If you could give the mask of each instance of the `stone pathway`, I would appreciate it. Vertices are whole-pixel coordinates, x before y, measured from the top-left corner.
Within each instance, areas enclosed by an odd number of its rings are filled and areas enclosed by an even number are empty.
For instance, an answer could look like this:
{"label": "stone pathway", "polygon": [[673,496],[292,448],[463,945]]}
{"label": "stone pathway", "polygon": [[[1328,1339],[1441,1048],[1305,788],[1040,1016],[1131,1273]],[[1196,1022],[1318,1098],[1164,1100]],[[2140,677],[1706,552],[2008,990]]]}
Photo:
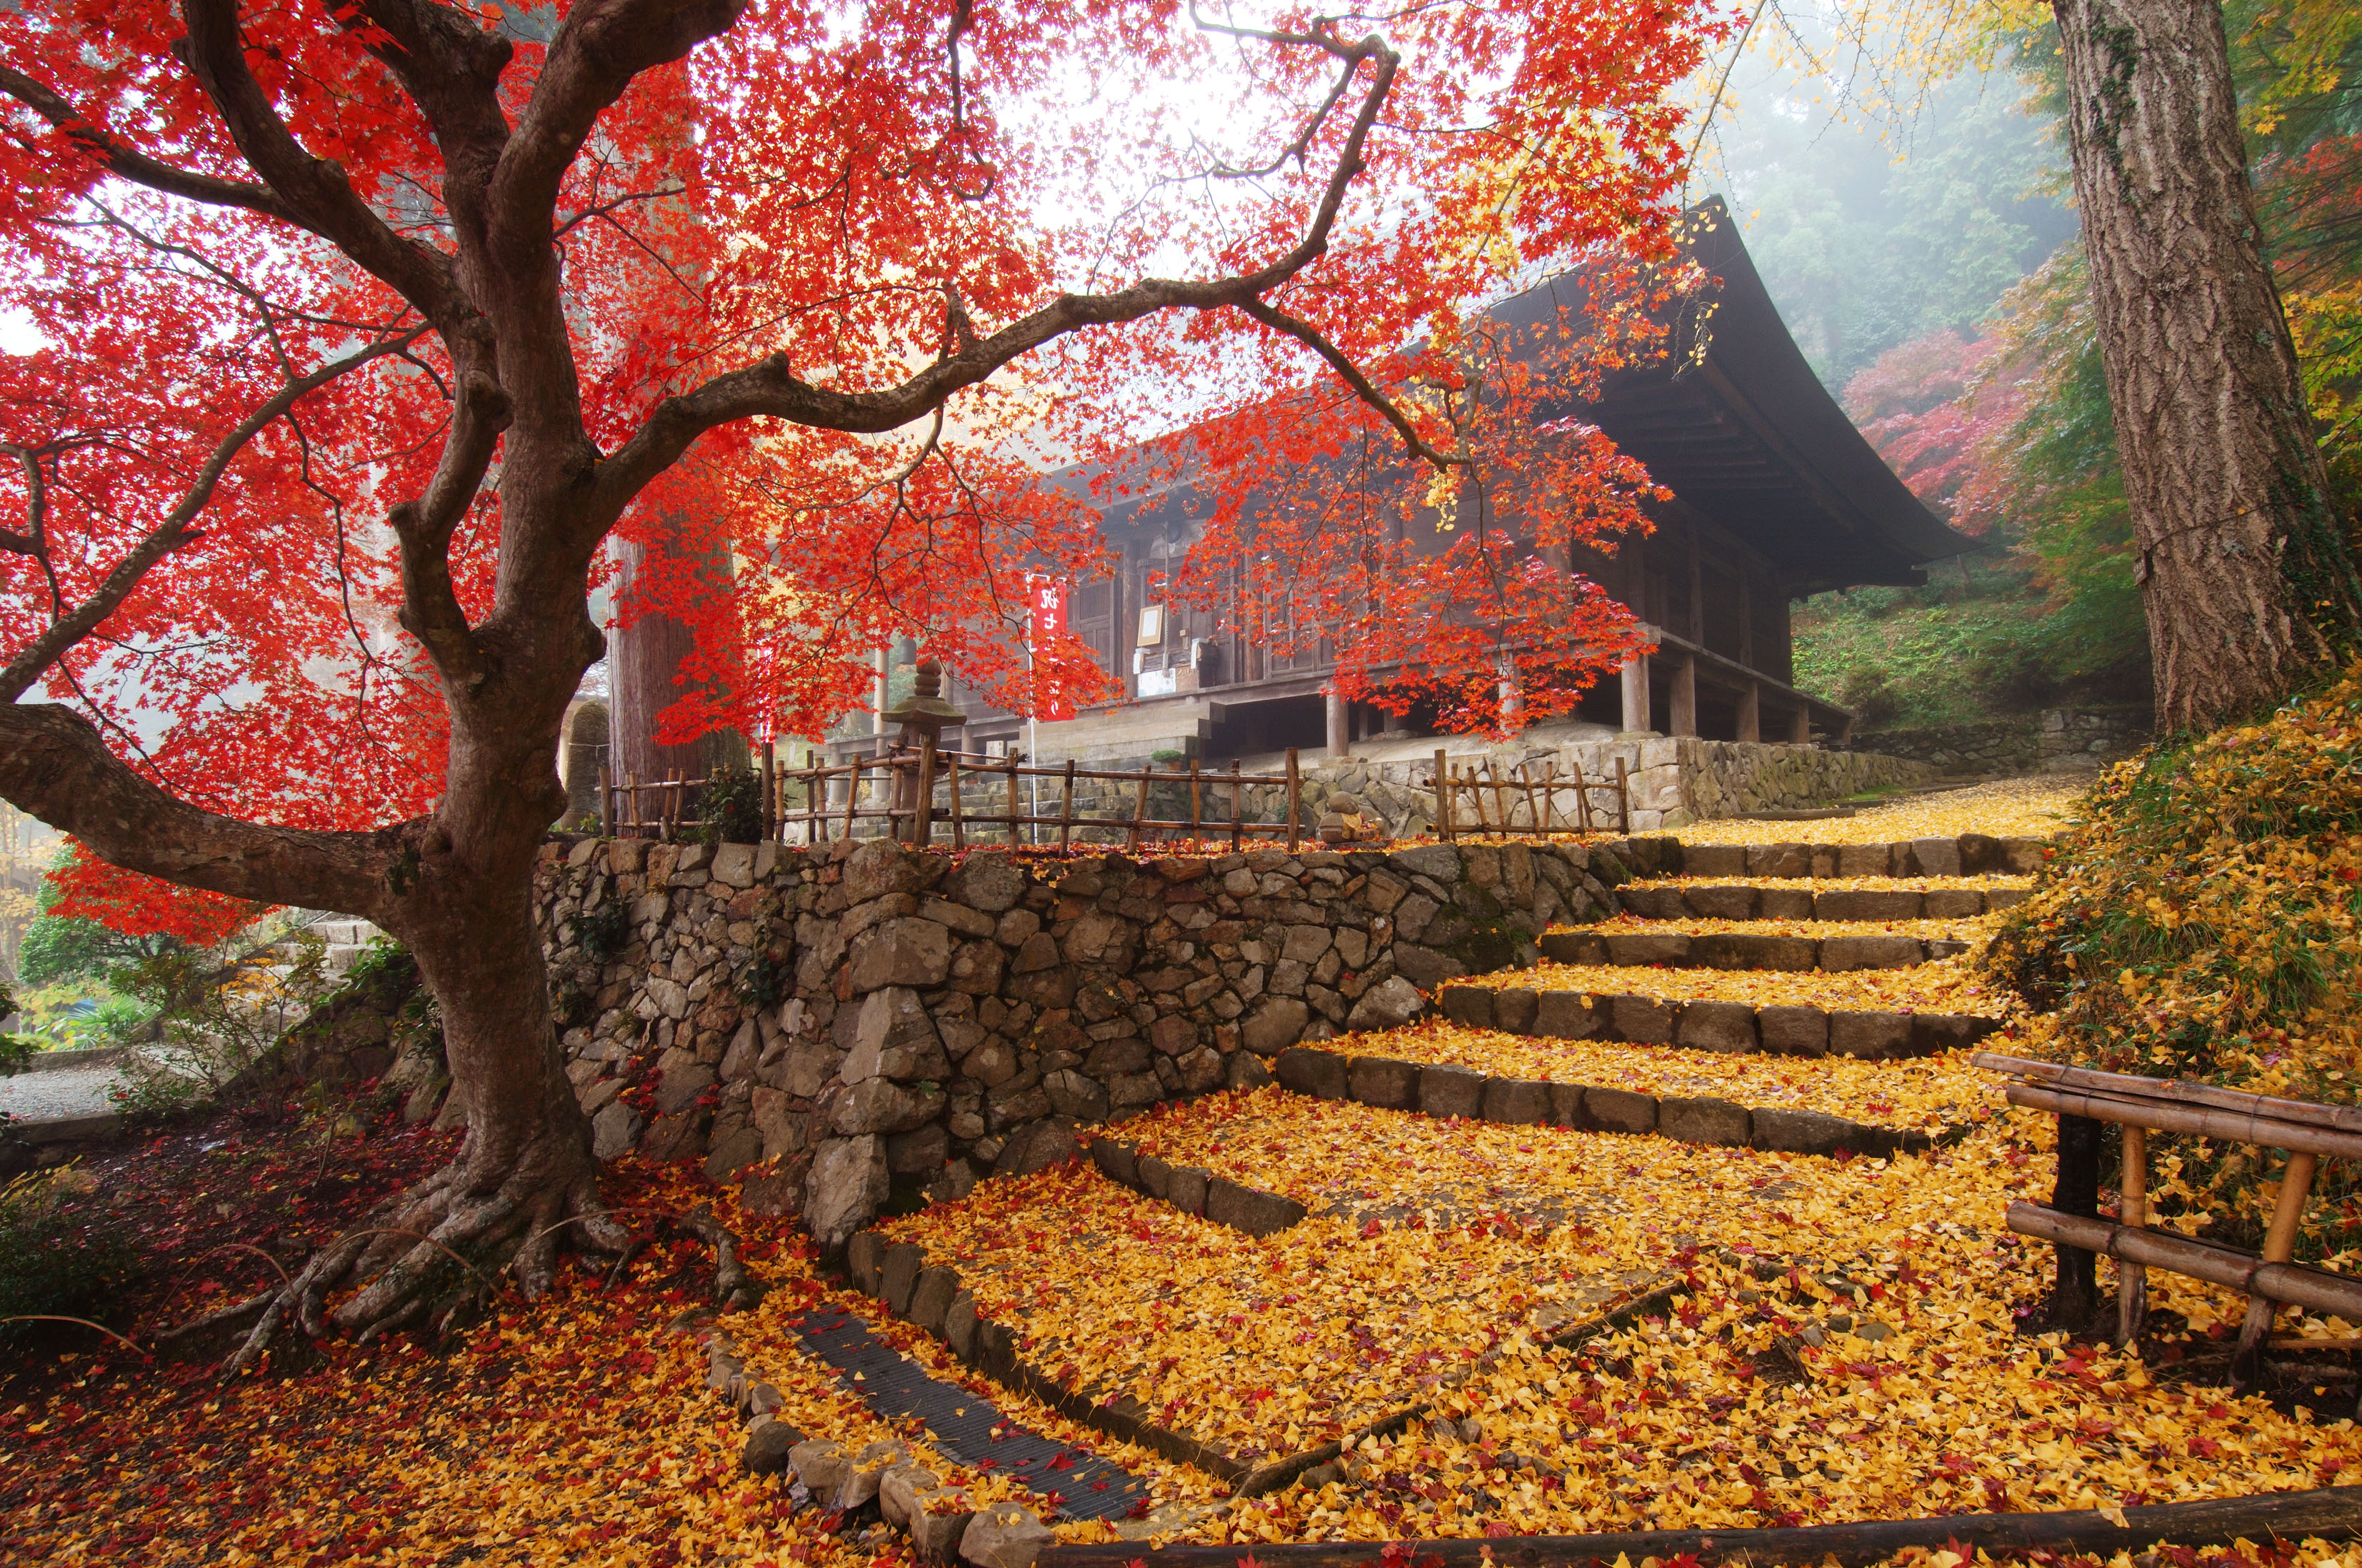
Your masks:
{"label": "stone pathway", "polygon": [[805,1348],[837,1372],[838,1381],[897,1425],[912,1419],[924,1423],[935,1443],[962,1463],[1015,1479],[1033,1493],[1057,1500],[1060,1517],[1077,1519],[1120,1519],[1146,1513],[1149,1502],[1148,1484],[1096,1454],[1061,1445],[1019,1425],[990,1401],[965,1387],[933,1377],[892,1346],[872,1334],[864,1320],[845,1311],[817,1310],[788,1321]]}

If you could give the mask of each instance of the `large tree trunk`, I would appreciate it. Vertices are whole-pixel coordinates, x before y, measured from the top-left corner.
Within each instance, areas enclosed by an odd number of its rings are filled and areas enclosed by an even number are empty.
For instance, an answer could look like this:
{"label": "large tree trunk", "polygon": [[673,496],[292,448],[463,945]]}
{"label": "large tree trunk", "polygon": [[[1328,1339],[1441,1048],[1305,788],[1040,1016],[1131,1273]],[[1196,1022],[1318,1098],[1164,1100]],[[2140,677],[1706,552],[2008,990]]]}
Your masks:
{"label": "large tree trunk", "polygon": [[2139,554],[2136,567],[2149,620],[2159,729],[2167,731],[2222,722],[2266,704],[2326,672],[2362,622],[2362,594],[2345,532],[2333,510],[2279,295],[2263,257],[2236,115],[2219,0],[2053,0],[2065,52],[2070,113],[2069,140],[2121,459]]}
{"label": "large tree trunk", "polygon": [[[711,729],[684,743],[660,744],[656,740],[658,715],[683,696],[682,668],[696,646],[696,633],[689,624],[669,614],[646,611],[619,628],[611,641],[610,673],[612,699],[610,749],[612,773],[618,781],[635,775],[643,784],[674,775],[703,779],[716,767],[745,766],[748,755],[745,739],[733,729]],[[681,552],[677,532],[668,529],[658,532],[653,549],[619,541],[624,568],[618,587],[619,609],[629,605],[634,586],[664,552]],[[680,556],[704,577],[713,597],[725,598],[734,591],[732,566],[725,547],[713,557]]]}

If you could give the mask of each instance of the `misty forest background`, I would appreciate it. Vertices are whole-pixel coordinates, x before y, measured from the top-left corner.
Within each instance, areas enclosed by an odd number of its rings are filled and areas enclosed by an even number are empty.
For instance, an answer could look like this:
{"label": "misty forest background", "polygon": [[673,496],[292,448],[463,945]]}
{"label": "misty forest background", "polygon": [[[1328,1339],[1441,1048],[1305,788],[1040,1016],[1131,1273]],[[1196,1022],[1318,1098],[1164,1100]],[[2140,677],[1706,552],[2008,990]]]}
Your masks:
{"label": "misty forest background", "polygon": [[[1769,51],[1749,51],[1710,134],[1702,180],[1727,194],[1762,277],[1814,369],[1916,492],[1984,547],[1931,569],[1927,586],[1822,594],[1796,609],[1797,684],[1856,708],[1868,729],[1896,729],[2008,718],[2055,706],[2148,705],[2149,659],[2112,425],[2058,123],[2064,97],[2054,29],[2047,25],[2007,37],[1992,68],[1879,104],[1845,92],[1807,98]],[[2233,1],[2224,12],[2268,247],[2287,306],[2341,514],[2353,519],[2362,499],[2362,9],[2331,0]]]}

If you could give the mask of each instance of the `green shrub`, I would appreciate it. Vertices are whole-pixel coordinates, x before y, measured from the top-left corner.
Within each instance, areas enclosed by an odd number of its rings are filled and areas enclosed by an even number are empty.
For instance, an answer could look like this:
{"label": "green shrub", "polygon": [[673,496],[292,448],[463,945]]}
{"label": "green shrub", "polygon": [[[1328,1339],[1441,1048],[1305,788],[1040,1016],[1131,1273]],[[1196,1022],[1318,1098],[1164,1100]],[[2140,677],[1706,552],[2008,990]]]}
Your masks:
{"label": "green shrub", "polygon": [[[75,1317],[105,1321],[122,1289],[139,1271],[137,1255],[126,1235],[104,1209],[84,1201],[91,1187],[87,1178],[70,1168],[22,1176],[0,1190],[0,1320],[41,1315]],[[0,1321],[0,1343],[14,1343],[53,1324]]]}
{"label": "green shrub", "polygon": [[594,963],[604,964],[618,956],[629,942],[630,926],[627,911],[620,900],[611,899],[598,908],[578,915],[572,922],[573,931],[586,956]]}
{"label": "green shrub", "polygon": [[759,775],[748,770],[716,768],[706,784],[701,807],[704,822],[696,835],[700,841],[711,844],[759,842],[762,838],[761,784]]}

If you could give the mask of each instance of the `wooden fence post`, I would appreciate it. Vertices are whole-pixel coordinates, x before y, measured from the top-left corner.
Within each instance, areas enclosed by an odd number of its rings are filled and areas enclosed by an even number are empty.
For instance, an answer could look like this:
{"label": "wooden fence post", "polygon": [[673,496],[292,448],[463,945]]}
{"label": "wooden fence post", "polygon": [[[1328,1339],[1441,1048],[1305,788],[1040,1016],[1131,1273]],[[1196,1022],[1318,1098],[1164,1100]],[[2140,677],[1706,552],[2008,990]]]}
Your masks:
{"label": "wooden fence post", "polygon": [[1142,825],[1146,816],[1153,767],[1152,763],[1143,765],[1138,785],[1138,793],[1128,840],[1128,848],[1135,854],[1139,851],[1142,839]]}
{"label": "wooden fence post", "polygon": [[[2125,1225],[2138,1228],[2146,1224],[2146,1129],[2127,1124],[2121,1126],[2122,1161],[2119,1186],[2119,1222]],[[2146,1265],[2119,1259],[2117,1266],[2118,1343],[2127,1345],[2138,1341],[2146,1309]]]}
{"label": "wooden fence post", "polygon": [[778,782],[777,770],[774,741],[767,740],[763,744],[760,761],[760,829],[762,841],[770,841],[777,836],[779,827],[779,816],[777,791]]}
{"label": "wooden fence post", "polygon": [[1300,766],[1297,748],[1288,748],[1286,752],[1286,835],[1287,847],[1291,853],[1297,850],[1300,837]]}
{"label": "wooden fence post", "polygon": [[1440,836],[1448,842],[1454,840],[1453,806],[1452,794],[1448,776],[1448,760],[1446,749],[1438,749],[1434,754],[1434,771],[1433,784],[1437,806],[1437,824]]}
{"label": "wooden fence post", "polygon": [[1625,760],[1620,756],[1616,759],[1617,787],[1619,809],[1619,832],[1628,838],[1631,831],[1631,819],[1628,782]]}
{"label": "wooden fence post", "polygon": [[[2309,1151],[2290,1152],[2274,1212],[2260,1255],[2266,1264],[2287,1263],[2292,1256],[2294,1242],[2317,1168],[2318,1155]],[[2261,1294],[2251,1295],[2231,1366],[2235,1385],[2244,1390],[2252,1387],[2260,1375],[2264,1338],[2276,1317],[2276,1303]]]}
{"label": "wooden fence post", "polygon": [[949,809],[955,851],[964,850],[966,846],[957,752],[948,753],[945,759],[950,803]]}
{"label": "wooden fence post", "polygon": [[1059,843],[1062,852],[1070,848],[1073,820],[1076,766],[1076,760],[1070,756],[1065,762]]}
{"label": "wooden fence post", "polygon": [[1231,847],[1235,854],[1242,846],[1243,822],[1242,786],[1240,781],[1240,762],[1234,758],[1231,764]]}
{"label": "wooden fence post", "polygon": [[1020,830],[1020,787],[1016,755],[1013,751],[1005,753],[1006,784],[1010,846],[1012,850],[1020,846],[1023,839]]}
{"label": "wooden fence post", "polygon": [[[2058,1166],[2051,1207],[2064,1213],[2088,1218],[2097,1216],[2102,1124],[2092,1118],[2062,1114],[2058,1117]],[[2096,1254],[2062,1244],[2057,1246],[2056,1278],[2053,1309],[2053,1326],[2072,1332],[2086,1324],[2096,1309]]]}

